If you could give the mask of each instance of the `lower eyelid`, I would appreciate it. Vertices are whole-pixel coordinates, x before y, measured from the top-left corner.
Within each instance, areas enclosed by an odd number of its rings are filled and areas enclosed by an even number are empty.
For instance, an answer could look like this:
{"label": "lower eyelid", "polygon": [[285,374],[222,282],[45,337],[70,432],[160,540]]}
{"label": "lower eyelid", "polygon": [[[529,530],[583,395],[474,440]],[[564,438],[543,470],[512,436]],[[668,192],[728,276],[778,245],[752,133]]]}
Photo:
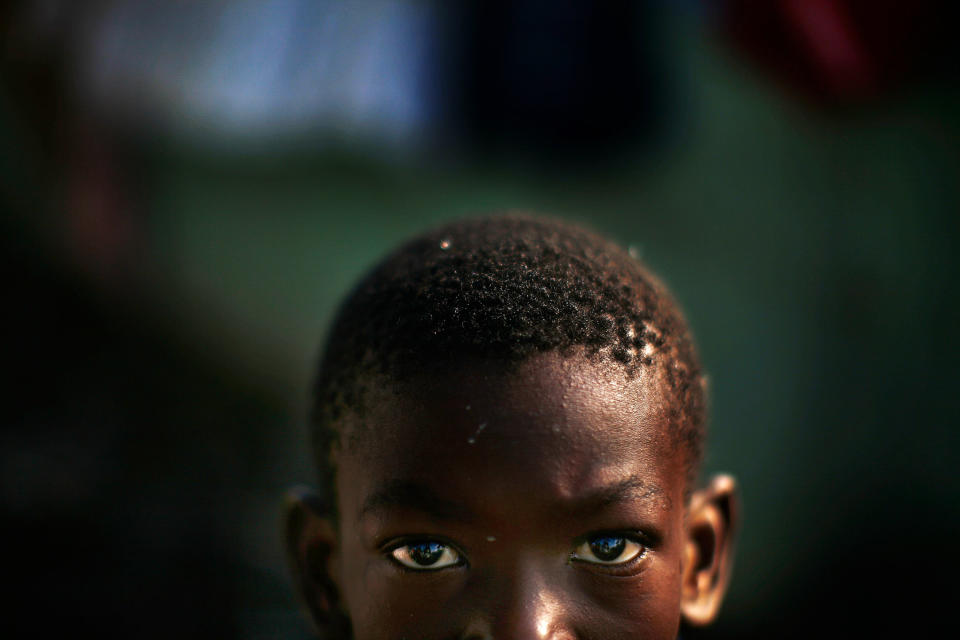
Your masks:
{"label": "lower eyelid", "polygon": [[596,574],[614,577],[620,577],[627,578],[636,576],[643,572],[648,560],[649,549],[645,548],[636,556],[630,560],[619,564],[603,564],[581,560],[573,558],[572,562],[582,569]]}
{"label": "lower eyelid", "polygon": [[622,538],[639,547],[639,552],[634,556],[626,560],[618,562],[606,562],[592,560],[586,557],[579,557],[575,550],[570,557],[571,561],[598,571],[608,573],[623,570],[629,570],[645,559],[650,550],[650,546],[644,537],[631,533],[613,532],[609,534],[593,534],[583,539],[575,548],[587,547],[588,554],[595,555],[589,547],[590,542],[598,537],[605,535],[612,537]]}

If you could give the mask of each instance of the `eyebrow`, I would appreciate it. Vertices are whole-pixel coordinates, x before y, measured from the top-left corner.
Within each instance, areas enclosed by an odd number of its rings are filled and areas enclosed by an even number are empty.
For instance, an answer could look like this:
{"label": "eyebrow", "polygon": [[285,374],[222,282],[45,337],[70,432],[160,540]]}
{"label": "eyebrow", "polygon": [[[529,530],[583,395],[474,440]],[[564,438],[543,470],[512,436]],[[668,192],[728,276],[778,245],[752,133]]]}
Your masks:
{"label": "eyebrow", "polygon": [[657,485],[645,481],[637,476],[631,476],[613,484],[599,488],[575,499],[570,510],[582,516],[589,515],[600,511],[613,505],[628,502],[644,502],[657,501],[662,502],[669,506],[670,502],[669,496]]}
{"label": "eyebrow", "polygon": [[461,503],[442,497],[427,485],[414,481],[400,479],[389,481],[368,496],[359,511],[359,520],[376,511],[407,508],[419,511],[438,520],[452,520],[467,521],[473,518],[472,513]]}
{"label": "eyebrow", "polygon": [[[467,522],[474,519],[473,514],[464,504],[442,497],[426,484],[410,480],[399,479],[389,481],[368,496],[359,511],[358,520],[378,511],[393,509],[412,509],[439,520],[452,520]],[[601,511],[613,505],[628,502],[664,501],[668,506],[671,500],[660,487],[634,475],[618,482],[589,492],[574,499],[572,503],[561,506],[563,510],[585,517]]]}

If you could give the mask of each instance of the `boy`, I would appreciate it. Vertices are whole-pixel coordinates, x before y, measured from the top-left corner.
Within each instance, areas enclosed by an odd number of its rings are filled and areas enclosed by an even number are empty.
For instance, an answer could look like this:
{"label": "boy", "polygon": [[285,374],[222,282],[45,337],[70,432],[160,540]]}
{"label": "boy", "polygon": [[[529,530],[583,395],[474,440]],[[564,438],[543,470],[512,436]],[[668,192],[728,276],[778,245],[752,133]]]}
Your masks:
{"label": "boy", "polygon": [[578,638],[676,638],[681,622],[704,625],[715,617],[727,583],[736,510],[733,480],[725,475],[694,491],[706,415],[704,379],[686,324],[664,288],[628,253],[597,235],[563,222],[512,215],[457,222],[416,238],[383,261],[351,293],[335,321],[320,366],[315,394],[314,441],[325,494],[294,491],[287,503],[286,538],[296,585],[319,632],[325,637],[437,639]]}

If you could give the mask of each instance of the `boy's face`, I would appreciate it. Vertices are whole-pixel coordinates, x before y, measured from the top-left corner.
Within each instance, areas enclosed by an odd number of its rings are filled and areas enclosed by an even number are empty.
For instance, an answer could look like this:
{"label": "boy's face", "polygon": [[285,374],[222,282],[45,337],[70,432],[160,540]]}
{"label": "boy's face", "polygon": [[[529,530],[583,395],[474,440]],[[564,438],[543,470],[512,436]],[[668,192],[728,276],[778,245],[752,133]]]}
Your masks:
{"label": "boy's face", "polygon": [[685,452],[667,435],[666,408],[670,398],[648,371],[629,382],[618,367],[550,353],[532,357],[511,374],[480,366],[406,384],[399,393],[385,392],[369,405],[360,435],[338,454],[339,524],[329,535],[330,554],[325,564],[341,606],[350,618],[356,639],[545,638],[676,638],[683,607],[691,607],[695,623],[707,581],[722,593],[724,571],[713,566],[726,556],[726,532],[693,532],[702,518],[687,518]]}

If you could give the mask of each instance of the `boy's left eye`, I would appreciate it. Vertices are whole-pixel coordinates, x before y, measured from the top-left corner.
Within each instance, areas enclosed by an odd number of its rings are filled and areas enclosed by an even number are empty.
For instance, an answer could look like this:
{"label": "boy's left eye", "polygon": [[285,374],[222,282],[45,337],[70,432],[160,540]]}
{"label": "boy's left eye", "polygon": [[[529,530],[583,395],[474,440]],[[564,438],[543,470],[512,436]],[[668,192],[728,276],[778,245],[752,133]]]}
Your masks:
{"label": "boy's left eye", "polygon": [[390,552],[390,556],[404,567],[414,570],[423,571],[437,570],[461,564],[462,559],[459,553],[450,546],[435,540],[425,540],[413,542],[396,547]]}
{"label": "boy's left eye", "polygon": [[573,559],[595,564],[608,565],[617,565],[627,563],[635,559],[645,551],[645,547],[637,541],[626,536],[611,534],[598,534],[590,537],[576,548],[572,556]]}

